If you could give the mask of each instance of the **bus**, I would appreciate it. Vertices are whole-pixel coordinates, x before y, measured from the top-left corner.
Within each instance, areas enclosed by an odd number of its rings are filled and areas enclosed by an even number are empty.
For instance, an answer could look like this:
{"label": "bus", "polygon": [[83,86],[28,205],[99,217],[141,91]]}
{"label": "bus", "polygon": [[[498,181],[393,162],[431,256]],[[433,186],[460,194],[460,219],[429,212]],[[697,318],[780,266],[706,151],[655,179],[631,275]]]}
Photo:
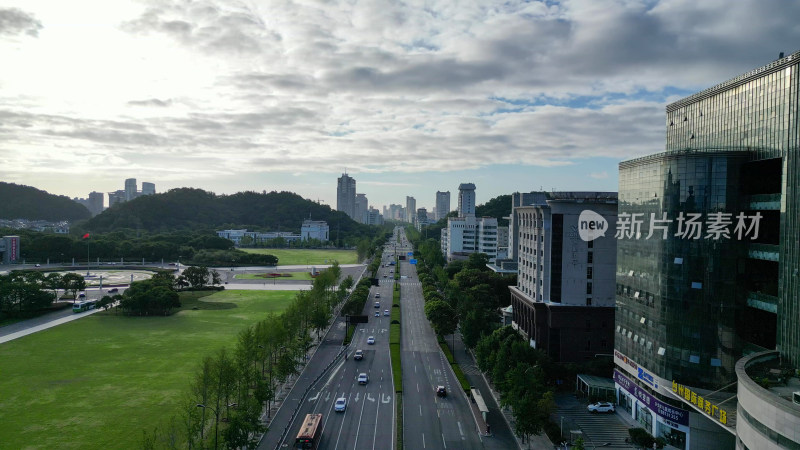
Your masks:
{"label": "bus", "polygon": [[96,304],[95,300],[90,300],[84,301],[77,302],[73,304],[73,313],[77,313],[87,311],[95,308]]}
{"label": "bus", "polygon": [[295,448],[300,449],[316,449],[319,443],[322,427],[322,414],[307,414],[302,424],[295,441]]}

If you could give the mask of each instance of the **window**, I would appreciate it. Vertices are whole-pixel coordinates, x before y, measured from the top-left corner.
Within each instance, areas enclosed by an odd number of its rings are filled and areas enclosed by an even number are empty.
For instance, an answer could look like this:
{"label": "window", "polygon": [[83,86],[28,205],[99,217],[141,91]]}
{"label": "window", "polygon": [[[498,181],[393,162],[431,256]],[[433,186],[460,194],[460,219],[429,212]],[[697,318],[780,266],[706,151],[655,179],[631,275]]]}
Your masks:
{"label": "window", "polygon": [[592,264],[593,262],[593,251],[592,253],[591,251],[587,253],[587,262],[588,264]]}
{"label": "window", "polygon": [[592,294],[592,283],[590,282],[588,282],[586,286],[586,294]]}
{"label": "window", "polygon": [[593,277],[593,268],[591,267],[587,267],[587,279],[590,279],[590,281]]}
{"label": "window", "polygon": [[591,306],[592,304],[592,298],[586,298],[586,306]]}
{"label": "window", "polygon": [[591,249],[593,248],[593,242],[595,241],[588,241],[588,248]]}

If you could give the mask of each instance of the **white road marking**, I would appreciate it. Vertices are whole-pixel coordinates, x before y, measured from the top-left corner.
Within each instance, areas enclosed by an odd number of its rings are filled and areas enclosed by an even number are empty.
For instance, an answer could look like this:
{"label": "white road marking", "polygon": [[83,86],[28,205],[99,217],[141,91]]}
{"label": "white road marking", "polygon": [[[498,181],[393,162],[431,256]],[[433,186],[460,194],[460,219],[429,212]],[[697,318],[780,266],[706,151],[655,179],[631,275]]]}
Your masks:
{"label": "white road marking", "polygon": [[423,433],[422,436],[423,448],[426,448],[425,441],[425,437]]}
{"label": "white road marking", "polygon": [[457,423],[459,430],[460,433],[462,437],[462,440],[465,440],[464,431],[463,433],[462,425],[460,421],[457,422]]}

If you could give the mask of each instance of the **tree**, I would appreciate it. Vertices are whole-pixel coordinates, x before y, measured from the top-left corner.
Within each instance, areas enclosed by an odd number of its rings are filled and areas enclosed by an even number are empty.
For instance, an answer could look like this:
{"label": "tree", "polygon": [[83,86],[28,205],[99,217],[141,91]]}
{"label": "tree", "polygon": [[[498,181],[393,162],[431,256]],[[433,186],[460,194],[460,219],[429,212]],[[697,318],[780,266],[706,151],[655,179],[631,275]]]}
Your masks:
{"label": "tree", "polygon": [[487,271],[489,270],[487,266],[489,262],[489,256],[484,253],[471,253],[465,265],[466,268],[479,270],[483,271]]}
{"label": "tree", "polygon": [[203,287],[207,282],[209,275],[209,271],[207,267],[203,266],[190,266],[184,270],[182,274],[191,285],[194,288]]}
{"label": "tree", "polygon": [[426,303],[424,308],[426,316],[431,323],[434,330],[438,336],[442,336],[452,334],[456,331],[458,324],[458,319],[455,312],[451,306],[443,301],[438,300],[432,301]]}
{"label": "tree", "polygon": [[77,292],[86,289],[86,284],[85,280],[83,276],[76,273],[69,272],[63,275],[61,279],[61,283],[62,288],[66,291],[71,291],[73,299],[77,299]]}

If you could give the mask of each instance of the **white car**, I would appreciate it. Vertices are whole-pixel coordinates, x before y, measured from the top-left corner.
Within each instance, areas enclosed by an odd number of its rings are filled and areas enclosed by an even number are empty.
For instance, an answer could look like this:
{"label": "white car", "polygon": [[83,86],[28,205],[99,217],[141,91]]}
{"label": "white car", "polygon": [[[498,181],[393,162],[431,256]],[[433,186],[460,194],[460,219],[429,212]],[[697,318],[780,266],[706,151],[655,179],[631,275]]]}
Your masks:
{"label": "white car", "polygon": [[369,345],[373,345],[375,344],[375,340],[374,336],[369,336],[367,340],[367,344]]}
{"label": "white car", "polygon": [[358,383],[364,385],[368,383],[368,375],[365,373],[360,373],[358,376]]}
{"label": "white car", "polygon": [[389,310],[384,310],[384,314],[382,315],[386,316],[390,316],[390,314]]}
{"label": "white car", "polygon": [[587,407],[588,411],[594,413],[608,412],[611,413],[615,412],[615,408],[614,404],[607,402],[596,402],[598,403],[589,404]]}
{"label": "white car", "polygon": [[335,412],[344,412],[346,408],[347,401],[346,398],[342,397],[335,400]]}

